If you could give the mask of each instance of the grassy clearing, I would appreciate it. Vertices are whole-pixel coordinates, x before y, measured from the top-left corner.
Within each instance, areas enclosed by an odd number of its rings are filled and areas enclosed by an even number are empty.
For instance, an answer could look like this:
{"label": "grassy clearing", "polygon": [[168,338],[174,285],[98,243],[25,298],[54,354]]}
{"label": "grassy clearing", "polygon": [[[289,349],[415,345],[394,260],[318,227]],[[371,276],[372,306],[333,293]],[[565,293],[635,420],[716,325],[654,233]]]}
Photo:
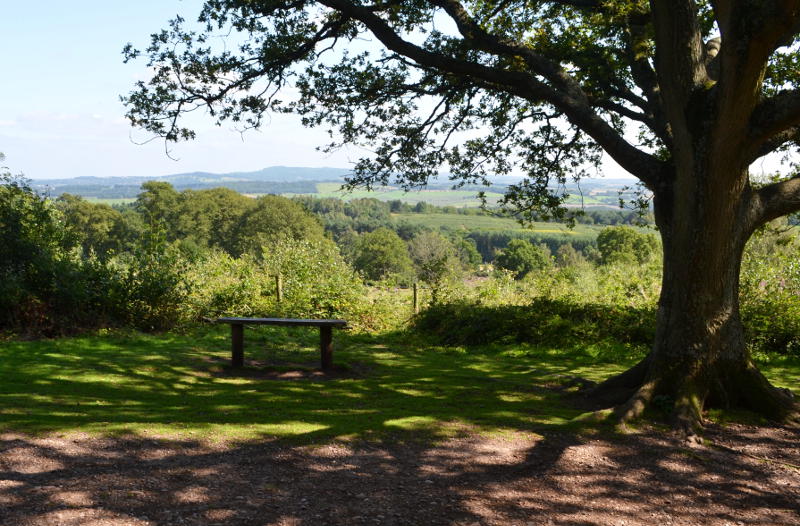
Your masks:
{"label": "grassy clearing", "polygon": [[[276,379],[264,373],[316,367],[318,337],[315,330],[263,327],[247,331],[246,356],[271,366],[234,372],[227,368],[229,337],[226,327],[212,327],[181,334],[147,335],[136,333],[115,333],[51,340],[0,343],[0,431],[125,434],[223,440],[281,437],[305,443],[335,439],[402,440],[433,440],[468,432],[498,433],[509,432],[533,433],[556,427],[572,427],[581,413],[547,385],[562,384],[575,375],[597,381],[630,365],[635,356],[610,344],[559,350],[517,344],[470,348],[429,346],[400,333],[375,336],[336,334],[335,361],[345,370],[331,378]],[[798,385],[798,363],[774,362],[764,368],[772,380],[783,386]]]}
{"label": "grassy clearing", "polygon": [[[539,387],[574,371],[594,378],[617,371],[625,364],[597,364],[589,353],[566,354],[532,347],[489,347],[470,351],[457,347],[431,347],[410,341],[402,334],[375,336],[337,334],[335,360],[347,370],[332,379],[276,380],[251,367],[240,374],[228,370],[229,336],[225,327],[214,327],[183,334],[147,335],[136,333],[116,333],[55,340],[0,343],[0,429],[30,432],[85,432],[202,437],[208,439],[240,439],[266,436],[293,437],[303,442],[330,439],[380,439],[388,436],[425,439],[454,435],[462,431],[501,432],[505,430],[531,432],[552,426],[564,426],[580,413],[553,391]],[[297,369],[296,363],[316,368],[318,337],[315,330],[263,327],[247,331],[246,357],[277,365],[270,370]]]}

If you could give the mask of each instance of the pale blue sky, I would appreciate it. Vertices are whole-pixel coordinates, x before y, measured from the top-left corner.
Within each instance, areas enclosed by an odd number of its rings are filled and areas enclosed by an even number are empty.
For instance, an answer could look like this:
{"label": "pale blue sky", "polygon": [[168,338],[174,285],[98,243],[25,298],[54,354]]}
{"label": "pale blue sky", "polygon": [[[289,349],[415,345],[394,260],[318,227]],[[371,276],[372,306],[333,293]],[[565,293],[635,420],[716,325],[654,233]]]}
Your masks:
{"label": "pale blue sky", "polygon": [[[172,160],[165,153],[163,141],[157,140],[144,145],[135,144],[150,138],[141,131],[130,129],[118,96],[128,93],[136,80],[148,78],[144,61],[123,65],[121,51],[127,41],[139,46],[146,46],[150,34],[166,26],[168,20],[179,14],[188,20],[195,20],[202,5],[202,0],[141,0],[134,2],[99,0],[46,0],[42,2],[4,2],[0,24],[0,149],[6,156],[5,164],[13,171],[37,179],[89,176],[153,176],[192,171],[224,172],[257,170],[268,166],[347,167],[365,153],[355,148],[325,155],[314,148],[328,140],[325,131],[304,129],[295,116],[275,115],[265,129],[240,135],[231,126],[215,127],[210,119],[199,119],[194,125],[199,137],[194,141],[171,146]],[[604,168],[607,176],[624,177],[629,176],[609,160]],[[779,170],[779,162],[761,162],[753,166],[756,172]]]}
{"label": "pale blue sky", "polygon": [[314,147],[325,142],[326,136],[322,130],[303,129],[296,118],[289,116],[274,116],[270,125],[260,132],[249,132],[242,136],[229,127],[216,128],[209,119],[199,120],[197,141],[172,146],[173,161],[165,155],[163,142],[158,140],[142,146],[134,144],[148,138],[143,132],[131,129],[123,117],[125,111],[118,97],[128,92],[136,80],[146,78],[145,63],[123,64],[121,50],[127,42],[146,46],[150,34],[159,30],[176,14],[195,19],[202,4],[201,0],[141,0],[134,2],[99,0],[80,0],[73,2],[51,0],[43,2],[4,2],[0,22],[0,139],[0,151],[6,154],[5,164],[15,173],[21,172],[33,179],[73,177],[85,175],[110,176],[158,175],[199,170],[217,172],[254,170],[273,165],[346,167],[360,155],[356,150],[327,155],[316,151]]}

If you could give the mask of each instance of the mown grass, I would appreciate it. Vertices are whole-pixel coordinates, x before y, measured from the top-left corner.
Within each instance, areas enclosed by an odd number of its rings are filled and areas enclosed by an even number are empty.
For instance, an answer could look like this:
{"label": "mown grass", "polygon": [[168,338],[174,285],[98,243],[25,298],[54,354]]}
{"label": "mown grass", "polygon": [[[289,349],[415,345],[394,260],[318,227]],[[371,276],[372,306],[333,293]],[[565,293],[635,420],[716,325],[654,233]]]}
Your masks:
{"label": "mown grass", "polygon": [[[580,413],[553,390],[541,387],[573,372],[596,378],[615,372],[626,364],[596,364],[588,353],[567,354],[526,346],[473,348],[428,346],[401,333],[378,336],[335,334],[335,363],[344,369],[332,376],[281,380],[266,376],[263,369],[251,367],[240,372],[229,369],[229,335],[225,327],[212,327],[181,334],[148,335],[137,333],[116,333],[37,341],[9,341],[0,343],[0,429],[27,432],[85,432],[171,435],[226,439],[274,436],[311,440],[338,438],[380,438],[388,435],[423,438],[453,435],[463,431],[501,432],[507,430],[534,432],[545,427],[566,425]],[[265,327],[246,330],[246,356],[272,366],[269,371],[318,366],[318,336],[315,330]]]}
{"label": "mown grass", "polygon": [[[579,425],[581,411],[553,386],[563,385],[575,376],[597,381],[630,365],[635,358],[628,347],[605,344],[564,349],[545,348],[523,344],[485,346],[477,348],[431,346],[405,333],[371,336],[336,333],[335,361],[340,370],[327,378],[311,375],[279,380],[277,372],[313,369],[318,363],[316,330],[266,327],[246,330],[246,356],[260,363],[237,372],[229,368],[229,335],[226,327],[211,327],[160,335],[120,332],[41,341],[8,341],[0,343],[0,430],[33,433],[73,433],[126,434],[222,440],[281,437],[306,443],[335,439],[394,440],[434,440],[467,432],[498,433],[512,432],[533,433]],[[798,385],[799,363],[769,363],[764,371],[781,386]]]}

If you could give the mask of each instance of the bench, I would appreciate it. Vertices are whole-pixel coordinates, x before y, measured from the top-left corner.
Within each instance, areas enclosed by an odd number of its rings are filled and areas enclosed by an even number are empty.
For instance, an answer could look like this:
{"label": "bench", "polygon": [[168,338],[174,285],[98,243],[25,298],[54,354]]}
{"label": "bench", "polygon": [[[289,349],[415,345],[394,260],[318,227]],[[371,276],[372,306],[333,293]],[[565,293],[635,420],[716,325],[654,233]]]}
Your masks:
{"label": "bench", "polygon": [[217,322],[230,324],[231,328],[232,355],[231,362],[232,367],[242,367],[244,363],[244,325],[308,326],[318,326],[320,330],[320,342],[321,364],[322,370],[331,370],[333,365],[332,358],[333,351],[332,338],[332,327],[344,328],[347,324],[346,320],[330,319],[298,319],[276,318],[252,318],[224,317],[218,319]]}

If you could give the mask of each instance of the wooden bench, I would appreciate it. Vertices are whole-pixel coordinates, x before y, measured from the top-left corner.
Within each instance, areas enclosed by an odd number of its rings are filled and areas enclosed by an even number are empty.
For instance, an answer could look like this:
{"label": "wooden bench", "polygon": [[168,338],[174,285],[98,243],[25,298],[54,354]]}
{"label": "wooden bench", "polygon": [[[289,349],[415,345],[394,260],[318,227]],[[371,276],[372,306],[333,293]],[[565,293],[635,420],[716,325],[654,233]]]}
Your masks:
{"label": "wooden bench", "polygon": [[244,325],[310,326],[318,326],[320,330],[320,340],[321,366],[322,370],[329,370],[333,367],[332,356],[333,351],[332,338],[332,327],[342,328],[348,324],[345,320],[331,319],[298,319],[276,318],[252,318],[224,317],[217,319],[218,322],[230,324],[231,328],[232,354],[231,363],[233,367],[242,367],[244,363]]}

